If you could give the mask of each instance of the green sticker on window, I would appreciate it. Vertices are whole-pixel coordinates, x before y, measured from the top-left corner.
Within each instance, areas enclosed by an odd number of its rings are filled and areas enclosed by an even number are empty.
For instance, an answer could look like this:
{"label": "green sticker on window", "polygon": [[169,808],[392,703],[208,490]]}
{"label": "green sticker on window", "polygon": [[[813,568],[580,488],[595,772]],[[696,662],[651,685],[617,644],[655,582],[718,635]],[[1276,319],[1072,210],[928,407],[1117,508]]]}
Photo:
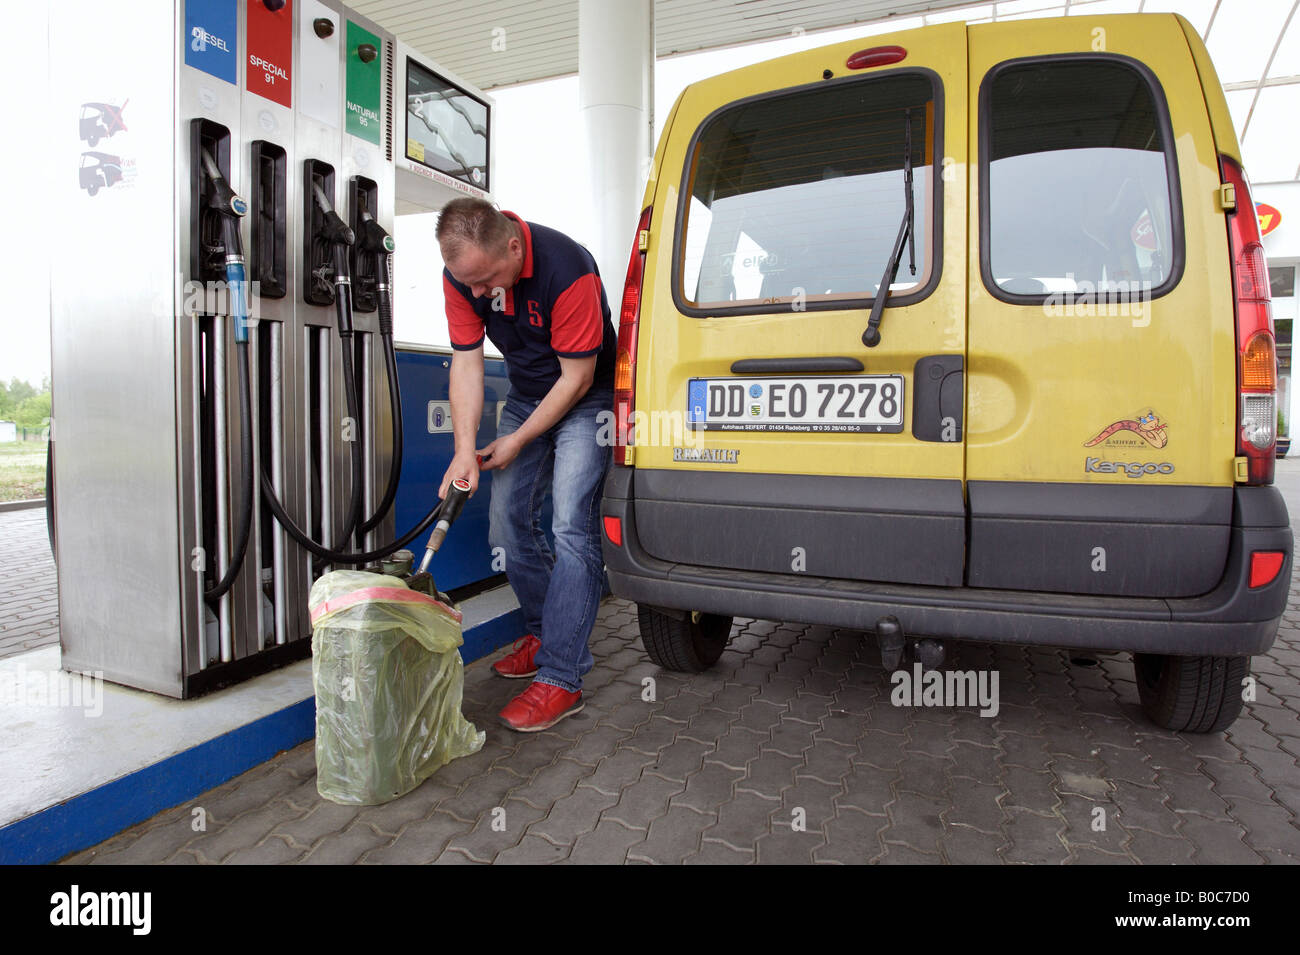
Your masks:
{"label": "green sticker on window", "polygon": [[346,113],[346,132],[376,145],[380,145],[381,121],[380,113],[382,69],[381,55],[382,42],[379,36],[348,20],[347,29]]}

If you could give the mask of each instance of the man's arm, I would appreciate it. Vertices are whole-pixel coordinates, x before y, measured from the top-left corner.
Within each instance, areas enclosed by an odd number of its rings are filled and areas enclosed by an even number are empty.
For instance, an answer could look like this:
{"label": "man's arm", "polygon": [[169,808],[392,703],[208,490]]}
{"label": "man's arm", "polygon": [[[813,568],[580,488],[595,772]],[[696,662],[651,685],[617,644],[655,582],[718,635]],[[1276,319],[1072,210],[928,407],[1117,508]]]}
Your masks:
{"label": "man's arm", "polygon": [[481,345],[476,349],[454,351],[452,357],[449,392],[454,439],[454,454],[453,459],[443,478],[439,491],[439,498],[445,497],[448,484],[453,480],[461,478],[469,481],[472,493],[477,489],[479,473],[476,457],[476,437],[483,410],[484,384],[484,353]]}
{"label": "man's arm", "polygon": [[[515,432],[497,439],[481,452],[484,458],[482,469],[487,470],[506,467],[527,443],[548,430],[564,417],[573,406],[586,394],[593,382],[597,356],[580,358],[558,358],[561,371],[560,376],[537,407]],[[459,436],[456,443],[459,449]]]}

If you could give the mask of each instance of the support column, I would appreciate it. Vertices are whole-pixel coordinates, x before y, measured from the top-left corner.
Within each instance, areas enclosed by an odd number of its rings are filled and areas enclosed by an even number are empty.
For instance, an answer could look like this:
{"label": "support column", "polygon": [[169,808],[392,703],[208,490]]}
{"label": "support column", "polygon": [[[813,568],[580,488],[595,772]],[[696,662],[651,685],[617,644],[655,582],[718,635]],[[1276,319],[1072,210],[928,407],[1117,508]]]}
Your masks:
{"label": "support column", "polygon": [[623,283],[653,149],[654,0],[579,0],[579,101],[586,149],[592,246],[616,325]]}

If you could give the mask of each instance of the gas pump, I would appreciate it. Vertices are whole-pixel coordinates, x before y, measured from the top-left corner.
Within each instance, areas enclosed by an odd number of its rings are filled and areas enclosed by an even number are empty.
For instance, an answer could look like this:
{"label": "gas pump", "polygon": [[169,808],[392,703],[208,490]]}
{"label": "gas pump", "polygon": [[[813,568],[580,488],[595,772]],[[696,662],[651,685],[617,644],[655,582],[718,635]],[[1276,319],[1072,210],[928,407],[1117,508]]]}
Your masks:
{"label": "gas pump", "polygon": [[[306,597],[314,579],[334,565],[365,566],[409,543],[458,508],[430,500],[428,514],[398,536],[393,505],[402,466],[401,410],[394,342],[390,270],[395,209],[393,99],[395,37],[342,5],[328,0],[147,0],[137,14],[85,31],[86,10],[76,3],[50,5],[51,114],[67,127],[60,154],[77,171],[52,201],[61,220],[78,222],[51,268],[52,363],[60,417],[52,524],[59,572],[63,667],[171,696],[188,697],[307,655],[311,636]],[[83,158],[91,136],[113,140],[112,176]]]}

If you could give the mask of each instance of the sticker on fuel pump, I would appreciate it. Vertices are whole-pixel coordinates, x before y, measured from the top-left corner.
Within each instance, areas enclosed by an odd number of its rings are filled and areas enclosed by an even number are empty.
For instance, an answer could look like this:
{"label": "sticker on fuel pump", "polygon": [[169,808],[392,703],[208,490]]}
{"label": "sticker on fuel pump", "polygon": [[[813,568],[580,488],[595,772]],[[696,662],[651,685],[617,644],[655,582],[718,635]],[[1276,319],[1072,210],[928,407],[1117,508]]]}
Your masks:
{"label": "sticker on fuel pump", "polygon": [[368,62],[362,58],[360,51],[363,46],[372,47],[375,51],[382,50],[382,41],[377,35],[349,20],[347,24],[346,105],[346,132],[379,146],[381,129],[380,112],[381,101],[382,59],[377,56]]}
{"label": "sticker on fuel pump", "polygon": [[281,9],[272,12],[262,0],[247,0],[247,54],[246,87],[249,91],[264,97],[287,108],[291,106],[293,26],[293,0],[287,0]]}
{"label": "sticker on fuel pump", "polygon": [[187,65],[232,84],[237,84],[238,66],[236,57],[237,39],[237,0],[189,0],[185,5],[184,61]]}

